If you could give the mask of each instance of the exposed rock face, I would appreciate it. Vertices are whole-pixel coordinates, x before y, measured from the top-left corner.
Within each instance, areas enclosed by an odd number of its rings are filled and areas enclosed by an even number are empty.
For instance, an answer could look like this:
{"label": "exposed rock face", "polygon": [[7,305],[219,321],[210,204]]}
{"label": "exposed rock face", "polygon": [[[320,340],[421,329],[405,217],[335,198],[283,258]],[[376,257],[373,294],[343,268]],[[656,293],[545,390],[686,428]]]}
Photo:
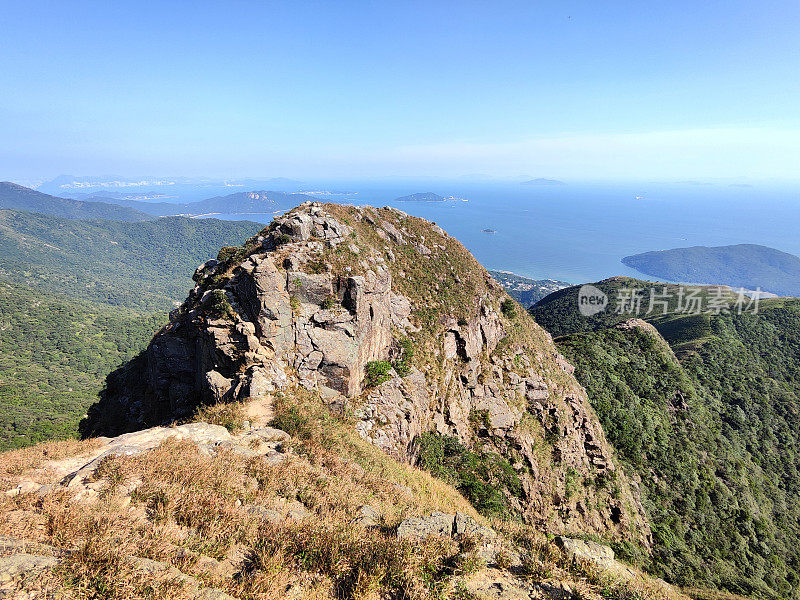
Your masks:
{"label": "exposed rock face", "polygon": [[[572,367],[557,352],[550,337],[522,311],[514,318],[503,315],[499,305],[506,295],[460,244],[436,226],[393,209],[353,208],[307,203],[277,219],[234,260],[205,262],[195,273],[196,287],[139,359],[109,378],[105,399],[88,424],[101,431],[134,429],[189,415],[199,404],[243,399],[288,390],[295,385],[318,390],[325,401],[355,416],[358,433],[386,452],[404,461],[415,461],[419,435],[432,431],[457,437],[467,446],[507,457],[520,479],[523,494],[508,500],[526,520],[560,532],[593,532],[620,538],[634,533],[647,543],[649,534],[639,503],[616,463],[584,392],[571,375]],[[364,390],[365,368],[370,361],[402,359],[403,341],[417,348],[414,363],[376,387]],[[577,496],[570,487],[570,480],[615,482],[618,495],[587,487]]]}
{"label": "exposed rock face", "polygon": [[555,539],[556,544],[560,547],[572,558],[594,563],[601,567],[608,568],[614,564],[615,560],[615,556],[613,550],[609,547],[595,542],[558,536]]}

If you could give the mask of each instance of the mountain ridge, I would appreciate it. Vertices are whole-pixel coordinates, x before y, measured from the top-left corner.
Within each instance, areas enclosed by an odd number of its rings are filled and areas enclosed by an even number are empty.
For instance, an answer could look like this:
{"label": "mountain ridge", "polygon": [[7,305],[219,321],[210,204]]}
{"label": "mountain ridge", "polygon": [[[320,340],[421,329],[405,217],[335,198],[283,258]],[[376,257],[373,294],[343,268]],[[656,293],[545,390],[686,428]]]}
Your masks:
{"label": "mountain ridge", "polygon": [[136,222],[153,220],[154,216],[114,202],[107,202],[74,200],[53,196],[10,182],[0,182],[0,209],[22,210],[47,214],[70,219],[100,219]]}
{"label": "mountain ridge", "polygon": [[[796,572],[800,559],[794,543],[799,534],[800,509],[793,498],[799,484],[800,458],[796,453],[800,408],[797,350],[800,344],[800,299],[762,299],[747,310],[684,312],[675,301],[682,287],[619,277],[592,284],[613,299],[618,291],[636,289],[674,296],[668,310],[649,313],[646,303],[638,312],[615,312],[613,304],[590,318],[579,313],[579,286],[554,292],[530,309],[536,320],[555,335],[558,348],[569,358],[629,476],[639,481],[642,500],[653,531],[653,552],[649,557],[621,547],[615,548],[652,572],[681,585],[714,587],[758,598],[798,598],[800,593]],[[738,297],[729,287],[709,286],[700,288],[700,298],[708,302],[720,292],[732,303]]]}
{"label": "mountain ridge", "polygon": [[198,406],[289,393],[298,387],[318,391],[327,405],[354,415],[357,433],[397,460],[415,462],[422,443],[429,451],[450,439],[458,440],[458,452],[475,452],[485,467],[463,489],[490,514],[514,515],[545,527],[575,532],[588,530],[617,539],[630,535],[646,547],[649,533],[632,490],[616,468],[613,454],[566,362],[556,354],[549,338],[503,291],[462,245],[431,223],[390,208],[352,207],[308,202],[282,216],[240,248],[202,266],[195,274],[196,287],[143,354],[109,377],[103,400],[90,412],[83,432],[113,434],[187,416]]}

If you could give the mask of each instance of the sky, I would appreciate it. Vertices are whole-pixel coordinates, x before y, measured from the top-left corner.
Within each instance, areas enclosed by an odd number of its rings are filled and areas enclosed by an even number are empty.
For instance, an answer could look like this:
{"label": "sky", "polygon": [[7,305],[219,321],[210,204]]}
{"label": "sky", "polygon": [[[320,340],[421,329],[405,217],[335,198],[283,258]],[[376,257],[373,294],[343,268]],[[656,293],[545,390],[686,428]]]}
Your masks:
{"label": "sky", "polygon": [[0,179],[33,180],[68,174],[172,175],[230,177],[305,177],[458,176],[477,172],[496,177],[549,177],[571,180],[708,179],[800,181],[800,1],[662,1],[423,1],[235,2],[0,2]]}

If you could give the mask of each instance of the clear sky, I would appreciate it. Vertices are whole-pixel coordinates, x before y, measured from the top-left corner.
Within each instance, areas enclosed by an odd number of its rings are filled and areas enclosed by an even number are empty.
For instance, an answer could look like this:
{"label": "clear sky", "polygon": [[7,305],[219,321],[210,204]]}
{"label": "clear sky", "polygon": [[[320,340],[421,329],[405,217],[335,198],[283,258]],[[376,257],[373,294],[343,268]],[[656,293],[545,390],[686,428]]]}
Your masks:
{"label": "clear sky", "polygon": [[667,1],[611,0],[527,2],[425,0],[238,2],[0,2],[0,179],[29,179],[74,174],[336,177],[485,174],[576,179],[725,178],[798,180],[800,160],[800,3],[796,0]]}

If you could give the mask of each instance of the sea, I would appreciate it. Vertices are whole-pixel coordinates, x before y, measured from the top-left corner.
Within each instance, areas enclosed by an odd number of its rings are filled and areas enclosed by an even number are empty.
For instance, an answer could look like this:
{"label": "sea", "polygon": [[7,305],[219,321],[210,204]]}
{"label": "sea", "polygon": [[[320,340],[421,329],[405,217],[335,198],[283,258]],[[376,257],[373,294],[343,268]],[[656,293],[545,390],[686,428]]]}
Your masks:
{"label": "sea", "polygon": [[[335,186],[321,184],[304,189],[324,201],[358,205],[391,206],[435,222],[465,245],[486,268],[507,271],[535,279],[554,279],[576,284],[618,275],[642,276],[620,262],[623,257],[641,252],[699,245],[712,246],[745,243],[761,244],[800,256],[800,189],[740,185],[688,183],[527,185],[518,183],[475,183],[406,180],[383,183],[338,182]],[[441,202],[399,202],[394,199],[419,192],[431,192],[454,199]],[[268,224],[274,213],[264,214],[221,214],[214,217],[232,220],[248,219]]]}
{"label": "sea", "polygon": [[[693,246],[713,246],[746,243],[760,244],[800,256],[800,185],[752,184],[693,181],[678,182],[596,183],[554,182],[542,179],[535,185],[514,181],[459,179],[454,180],[407,178],[344,181],[242,180],[235,183],[210,180],[169,182],[136,198],[181,203],[258,189],[303,193],[323,201],[357,205],[390,206],[435,222],[463,243],[486,268],[511,272],[535,279],[552,279],[573,283],[596,281],[615,275],[643,276],[620,262],[623,257],[647,251]],[[276,215],[302,202],[300,197],[293,197],[270,213],[203,215],[228,220],[249,220],[267,224]],[[398,201],[400,197],[429,192],[451,199],[442,202]]]}

